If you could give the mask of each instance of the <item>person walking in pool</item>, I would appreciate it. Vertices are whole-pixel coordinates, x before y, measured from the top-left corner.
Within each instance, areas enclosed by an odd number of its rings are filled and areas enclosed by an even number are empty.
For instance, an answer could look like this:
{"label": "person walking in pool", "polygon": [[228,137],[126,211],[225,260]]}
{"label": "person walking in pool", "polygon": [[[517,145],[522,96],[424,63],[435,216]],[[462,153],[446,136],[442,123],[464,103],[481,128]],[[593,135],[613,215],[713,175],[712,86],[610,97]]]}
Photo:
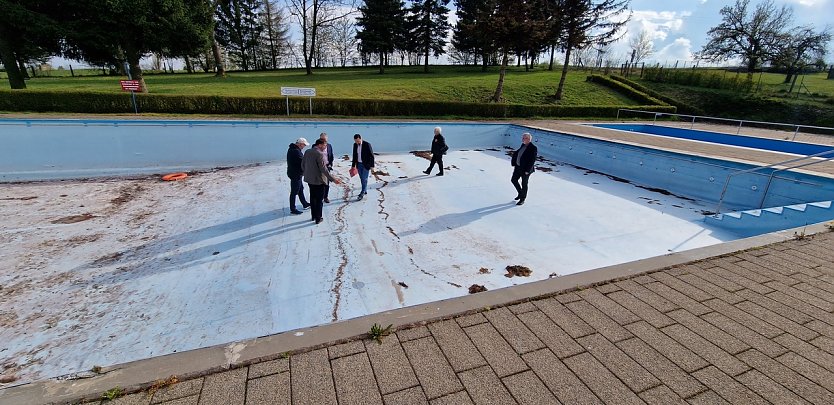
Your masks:
{"label": "person walking in pool", "polygon": [[307,182],[310,189],[310,200],[312,220],[317,224],[323,222],[323,204],[325,187],[331,182],[336,184],[340,184],[340,180],[332,175],[327,168],[326,159],[326,141],[319,139],[314,142],[314,147],[304,153],[302,161],[304,181]]}
{"label": "person walking in pool", "polygon": [[[326,150],[325,154],[327,159],[327,170],[332,171],[334,160],[334,156],[332,146],[329,142],[327,133],[322,132],[319,139],[321,139],[326,142]],[[326,184],[324,192],[324,196],[323,203],[330,203],[329,196],[329,192],[330,186]]]}
{"label": "person walking in pool", "polygon": [[374,156],[372,147],[370,143],[363,140],[360,134],[355,134],[354,137],[352,168],[357,168],[362,188],[357,200],[357,201],[362,200],[364,195],[367,194],[367,187],[368,177],[370,172],[374,166]]}
{"label": "person walking in pool", "polygon": [[305,198],[302,180],[302,151],[309,144],[304,137],[296,139],[295,143],[290,143],[287,153],[287,175],[290,180],[290,212],[295,215],[299,215],[303,213],[296,208],[296,197],[297,195],[304,209],[308,208],[310,205]]}
{"label": "person walking in pool", "polygon": [[[514,169],[511,181],[515,188],[518,194],[514,200],[518,200],[517,205],[524,205],[528,191],[528,183],[529,177],[535,169],[535,163],[537,156],[537,149],[536,145],[532,143],[532,135],[529,133],[522,133],[522,145],[513,153],[511,163]],[[519,179],[521,179],[521,185],[519,185]]]}
{"label": "person walking in pool", "polygon": [[437,176],[444,176],[444,168],[442,158],[448,149],[448,147],[445,142],[445,138],[441,134],[441,127],[434,127],[434,136],[431,147],[431,152],[432,156],[430,166],[423,173],[429,175],[434,167],[435,163],[437,163],[439,167],[439,172]]}

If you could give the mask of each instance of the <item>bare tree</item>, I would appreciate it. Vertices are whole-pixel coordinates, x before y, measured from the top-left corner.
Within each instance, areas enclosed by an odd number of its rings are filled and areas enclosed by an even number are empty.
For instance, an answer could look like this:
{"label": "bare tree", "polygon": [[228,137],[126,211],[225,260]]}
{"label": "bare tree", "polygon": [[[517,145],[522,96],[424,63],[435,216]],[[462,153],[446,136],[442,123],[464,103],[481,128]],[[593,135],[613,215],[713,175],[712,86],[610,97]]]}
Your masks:
{"label": "bare tree", "polygon": [[721,9],[722,21],[718,26],[711,28],[708,32],[709,41],[700,52],[703,58],[713,61],[727,60],[736,57],[742,58],[747,67],[748,78],[752,78],[753,71],[764,62],[773,60],[788,37],[785,30],[792,20],[792,9],[784,5],[777,9],[772,0],[767,0],[757,5],[752,13],[747,12],[750,0],[737,0],[733,6],[726,6]]}
{"label": "bare tree", "polygon": [[630,39],[629,43],[629,47],[631,50],[630,64],[632,65],[636,64],[650,56],[654,53],[654,45],[648,32],[644,28],[635,36]]}
{"label": "bare tree", "polygon": [[307,75],[312,75],[312,70],[315,47],[320,28],[329,24],[341,18],[351,15],[356,12],[356,0],[286,0],[288,8],[300,26],[302,35],[301,48]]}
{"label": "bare tree", "polygon": [[344,68],[358,53],[356,34],[357,34],[355,22],[350,18],[347,17],[334,21],[330,27],[332,32],[331,38],[332,40],[332,47],[338,58],[339,65]]}
{"label": "bare tree", "polygon": [[826,47],[832,38],[831,27],[827,26],[822,31],[815,31],[813,26],[806,25],[794,28],[790,33],[788,38],[781,50],[777,59],[778,64],[785,67],[787,72],[784,83],[789,83],[798,70],[807,65],[812,63],[815,59],[821,59],[825,57],[826,53]]}

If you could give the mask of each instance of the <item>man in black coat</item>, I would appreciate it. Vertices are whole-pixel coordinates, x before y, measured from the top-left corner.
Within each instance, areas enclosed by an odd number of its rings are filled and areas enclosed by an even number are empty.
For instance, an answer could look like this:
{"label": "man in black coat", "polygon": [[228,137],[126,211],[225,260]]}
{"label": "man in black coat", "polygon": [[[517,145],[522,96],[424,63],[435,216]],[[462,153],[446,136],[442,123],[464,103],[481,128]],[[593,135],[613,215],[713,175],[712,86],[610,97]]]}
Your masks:
{"label": "man in black coat", "polygon": [[296,195],[305,209],[310,206],[305,197],[303,189],[302,174],[303,176],[302,163],[302,150],[309,144],[305,138],[298,138],[295,143],[290,144],[287,153],[287,175],[290,180],[291,189],[290,196],[290,205],[291,213],[295,215],[303,214],[302,212],[296,209]]}
{"label": "man in black coat", "polygon": [[434,127],[434,136],[431,147],[431,152],[432,156],[430,165],[427,170],[423,171],[426,175],[430,174],[436,162],[439,166],[439,172],[437,176],[444,176],[444,168],[442,158],[448,149],[444,138],[441,134],[441,127]]}
{"label": "man in black coat", "polygon": [[[535,169],[535,163],[537,156],[537,148],[532,142],[532,136],[529,132],[522,134],[522,144],[519,149],[513,153],[511,163],[514,168],[513,174],[511,180],[519,195],[514,199],[518,201],[517,205],[523,205],[526,199],[528,190],[528,183],[529,177]],[[519,185],[518,179],[522,180],[521,185]]]}
{"label": "man in black coat", "polygon": [[[332,146],[329,142],[327,133],[322,132],[320,135],[320,139],[326,142],[327,171],[332,171],[334,160],[334,156]],[[329,184],[324,187],[324,196],[323,203],[330,203],[329,196],[329,189],[330,187]]]}
{"label": "man in black coat", "polygon": [[358,172],[361,182],[362,188],[357,200],[362,200],[364,195],[367,194],[367,187],[368,177],[372,168],[374,167],[374,158],[372,146],[369,142],[363,140],[360,134],[354,134],[354,141],[353,150],[352,167],[358,168]]}

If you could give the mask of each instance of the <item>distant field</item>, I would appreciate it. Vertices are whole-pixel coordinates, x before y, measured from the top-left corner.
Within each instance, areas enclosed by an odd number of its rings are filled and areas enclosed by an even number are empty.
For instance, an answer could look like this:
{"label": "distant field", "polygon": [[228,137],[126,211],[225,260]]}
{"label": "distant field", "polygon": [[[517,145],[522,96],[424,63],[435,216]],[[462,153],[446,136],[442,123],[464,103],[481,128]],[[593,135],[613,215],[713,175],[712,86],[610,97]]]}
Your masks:
{"label": "distant field", "polygon": [[[242,96],[268,97],[280,95],[280,86],[315,87],[319,97],[486,102],[492,95],[498,82],[498,67],[493,67],[482,73],[478,67],[447,66],[433,66],[428,74],[422,73],[422,67],[388,67],[383,75],[378,74],[375,67],[317,69],[312,76],[305,75],[303,70],[296,69],[262,72],[232,72],[224,79],[201,73],[151,74],[144,76],[151,93],[162,94]],[[536,105],[545,104],[557,104],[552,98],[559,80],[559,72],[541,69],[525,72],[523,68],[511,67],[505,77],[504,98],[507,103]],[[561,105],[638,105],[635,101],[608,88],[584,81],[589,71],[571,71],[568,75]],[[112,92],[120,92],[118,80],[126,77],[105,76],[59,77],[35,77],[27,81],[28,88],[34,90],[50,90]],[[7,82],[0,85],[7,88]]]}

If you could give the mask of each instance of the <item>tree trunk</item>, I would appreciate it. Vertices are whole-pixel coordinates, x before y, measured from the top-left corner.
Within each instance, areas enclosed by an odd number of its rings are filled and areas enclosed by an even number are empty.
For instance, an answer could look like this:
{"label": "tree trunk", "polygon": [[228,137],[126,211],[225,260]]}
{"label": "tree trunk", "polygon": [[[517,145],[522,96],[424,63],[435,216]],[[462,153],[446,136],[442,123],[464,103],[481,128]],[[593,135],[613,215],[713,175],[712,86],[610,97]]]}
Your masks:
{"label": "tree trunk", "polygon": [[552,45],[550,48],[550,58],[548,70],[551,71],[553,71],[554,67],[554,61],[555,45]]}
{"label": "tree trunk", "polygon": [[214,59],[215,65],[215,77],[226,77],[226,74],[222,58],[222,55],[220,51],[220,47],[214,36],[214,32],[212,32],[212,51]]}
{"label": "tree trunk", "polygon": [[565,61],[562,70],[560,79],[555,96],[556,100],[561,100],[562,96],[563,90],[564,85],[568,70],[568,66],[570,62],[571,47],[569,45],[565,52]]}
{"label": "tree trunk", "polygon": [[[24,78],[29,78],[31,77],[28,72],[26,68],[25,64],[23,60],[17,60],[18,68]],[[34,76],[34,71],[33,74]]]}
{"label": "tree trunk", "polygon": [[425,53],[424,68],[424,73],[428,73],[429,69],[429,54],[430,50],[427,48]]}
{"label": "tree trunk", "polygon": [[193,73],[193,69],[191,61],[192,60],[188,57],[190,56],[184,56],[185,67],[188,74],[189,72],[189,74]]}
{"label": "tree trunk", "polygon": [[131,76],[132,80],[138,80],[141,88],[141,93],[150,93],[145,82],[140,64],[139,65],[140,57],[139,52],[131,45],[124,45],[124,52],[130,68]]}
{"label": "tree trunk", "polygon": [[482,55],[482,65],[481,70],[482,72],[486,72],[487,71],[488,63],[488,56],[486,52],[483,52]]}
{"label": "tree trunk", "polygon": [[8,79],[11,89],[26,89],[26,85],[24,77],[19,70],[14,55],[14,53],[7,39],[8,37],[1,32],[0,33],[0,56],[2,59],[3,64],[6,68]]}
{"label": "tree trunk", "polygon": [[501,102],[503,93],[504,80],[507,66],[508,64],[508,52],[505,48],[503,50],[502,62],[499,74],[499,80],[494,94],[491,101],[496,103]]}
{"label": "tree trunk", "polygon": [[382,52],[380,52],[379,57],[379,72],[380,74],[384,74],[384,53]]}

